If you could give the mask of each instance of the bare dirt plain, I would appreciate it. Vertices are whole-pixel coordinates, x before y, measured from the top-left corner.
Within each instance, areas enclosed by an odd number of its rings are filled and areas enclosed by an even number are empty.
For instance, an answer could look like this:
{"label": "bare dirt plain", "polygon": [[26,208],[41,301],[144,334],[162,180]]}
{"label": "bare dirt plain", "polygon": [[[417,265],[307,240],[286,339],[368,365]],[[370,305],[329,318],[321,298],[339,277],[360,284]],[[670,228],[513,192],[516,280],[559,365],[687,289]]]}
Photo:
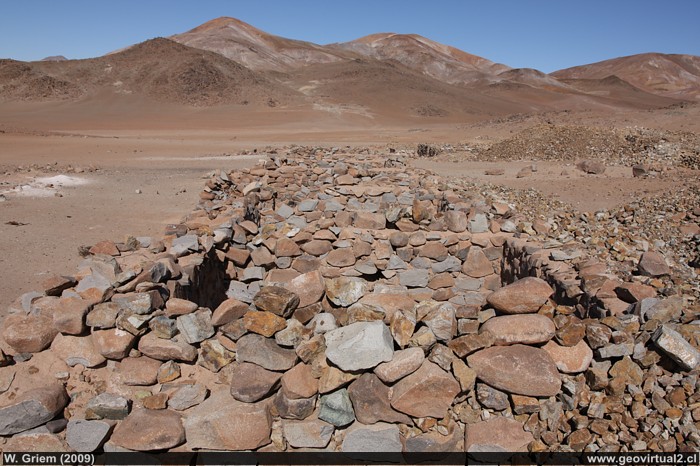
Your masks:
{"label": "bare dirt plain", "polygon": [[[697,104],[650,110],[552,112],[489,120],[449,118],[386,118],[359,116],[351,111],[333,111],[303,108],[232,111],[230,107],[194,108],[163,105],[108,105],[88,102],[80,105],[9,103],[0,108],[0,188],[5,200],[0,203],[0,307],[3,311],[22,293],[40,288],[40,282],[51,274],[70,273],[80,260],[77,248],[106,239],[122,242],[126,236],[159,236],[167,223],[175,222],[197,204],[204,176],[215,168],[229,171],[251,166],[270,151],[294,144],[331,147],[374,147],[388,152],[389,147],[412,155],[418,143],[427,142],[447,149],[436,159],[414,159],[412,163],[444,175],[464,177],[477,183],[490,183],[523,190],[534,188],[544,195],[569,204],[582,212],[609,209],[650,196],[661,197],[697,180],[697,172],[674,169],[653,178],[633,178],[630,164],[611,164],[603,174],[586,174],[575,167],[576,160],[541,160],[521,154],[518,161],[493,160],[473,156],[470,148],[485,148],[539,125],[586,125],[597,128],[628,128],[637,126],[665,131],[700,132]],[[518,174],[523,168],[533,167],[537,170],[521,178]],[[503,169],[503,175],[486,175],[487,170]]]}

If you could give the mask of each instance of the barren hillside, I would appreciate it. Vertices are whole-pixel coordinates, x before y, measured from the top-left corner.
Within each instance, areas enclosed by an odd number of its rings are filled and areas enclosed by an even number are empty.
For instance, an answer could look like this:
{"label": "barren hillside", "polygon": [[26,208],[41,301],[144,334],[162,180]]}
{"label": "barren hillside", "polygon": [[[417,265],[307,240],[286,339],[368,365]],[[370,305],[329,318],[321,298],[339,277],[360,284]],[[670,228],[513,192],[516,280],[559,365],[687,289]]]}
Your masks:
{"label": "barren hillside", "polygon": [[614,75],[638,88],[655,94],[679,99],[694,100],[700,99],[700,56],[652,53],[645,53],[598,62],[557,71],[550,75],[560,79],[601,79]]}

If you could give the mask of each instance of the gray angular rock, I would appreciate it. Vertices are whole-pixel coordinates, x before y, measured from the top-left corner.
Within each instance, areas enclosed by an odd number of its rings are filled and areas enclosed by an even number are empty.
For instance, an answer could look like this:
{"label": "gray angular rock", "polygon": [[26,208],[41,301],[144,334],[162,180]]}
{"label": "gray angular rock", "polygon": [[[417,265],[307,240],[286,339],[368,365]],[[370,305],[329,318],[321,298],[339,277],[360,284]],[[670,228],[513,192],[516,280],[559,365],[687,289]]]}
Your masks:
{"label": "gray angular rock", "polygon": [[330,361],[344,371],[352,371],[372,368],[383,362],[389,362],[393,356],[393,339],[389,329],[382,321],[373,321],[371,322],[357,322],[325,333],[326,355]]}
{"label": "gray angular rock", "polygon": [[129,413],[129,401],[125,398],[118,395],[105,392],[96,396],[88,401],[86,408],[85,415],[86,419],[107,419],[120,420],[125,418]]}
{"label": "gray angular rock", "polygon": [[652,338],[656,346],[659,348],[683,369],[689,371],[695,369],[700,362],[700,352],[687,341],[678,332],[663,324],[654,334]]}
{"label": "gray angular rock", "polygon": [[180,316],[177,319],[177,327],[187,343],[191,344],[198,343],[214,335],[215,330],[211,322],[212,312],[207,309],[203,309],[194,313]]}
{"label": "gray angular rock", "polygon": [[[345,437],[342,444],[342,451],[350,453],[402,452],[403,447],[400,438],[400,434],[398,426],[394,424],[382,423],[378,423],[371,425],[366,425],[356,422],[347,429]],[[366,459],[371,460],[371,456],[367,456]]]}
{"label": "gray angular rock", "polygon": [[342,427],[351,423],[355,420],[355,416],[353,408],[347,389],[343,388],[332,393],[321,396],[319,404],[320,408],[318,418],[337,427]]}
{"label": "gray angular rock", "polygon": [[74,420],[71,419],[68,423],[66,429],[66,440],[69,446],[77,452],[93,452],[102,446],[109,436],[112,430],[112,425],[107,422],[96,420],[86,420],[82,419]]}
{"label": "gray angular rock", "polygon": [[198,384],[186,384],[179,388],[171,394],[168,400],[168,408],[180,411],[188,409],[201,403],[205,400],[209,392],[209,391],[204,385]]}
{"label": "gray angular rock", "polygon": [[319,419],[291,420],[286,419],[282,421],[282,428],[285,438],[290,445],[295,448],[325,448],[329,443],[335,429],[333,425]]}
{"label": "gray angular rock", "polygon": [[406,287],[415,288],[426,287],[429,281],[430,277],[428,270],[415,269],[411,269],[404,272],[399,272],[399,281],[401,285]]}

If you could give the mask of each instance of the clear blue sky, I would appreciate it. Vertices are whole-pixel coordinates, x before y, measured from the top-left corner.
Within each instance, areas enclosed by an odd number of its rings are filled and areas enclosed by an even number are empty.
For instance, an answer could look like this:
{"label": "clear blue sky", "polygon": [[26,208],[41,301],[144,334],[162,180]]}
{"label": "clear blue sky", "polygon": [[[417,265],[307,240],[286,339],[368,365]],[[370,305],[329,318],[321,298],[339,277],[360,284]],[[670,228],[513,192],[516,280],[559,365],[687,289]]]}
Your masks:
{"label": "clear blue sky", "polygon": [[547,72],[615,57],[645,52],[679,53],[700,55],[700,0],[366,0],[120,0],[0,0],[0,57],[24,60],[36,60],[52,55],[64,55],[69,58],[93,57],[155,37],[184,32],[206,21],[221,16],[235,17],[272,34],[323,44],[346,41],[377,32],[416,33],[474,54],[514,67],[532,67]]}

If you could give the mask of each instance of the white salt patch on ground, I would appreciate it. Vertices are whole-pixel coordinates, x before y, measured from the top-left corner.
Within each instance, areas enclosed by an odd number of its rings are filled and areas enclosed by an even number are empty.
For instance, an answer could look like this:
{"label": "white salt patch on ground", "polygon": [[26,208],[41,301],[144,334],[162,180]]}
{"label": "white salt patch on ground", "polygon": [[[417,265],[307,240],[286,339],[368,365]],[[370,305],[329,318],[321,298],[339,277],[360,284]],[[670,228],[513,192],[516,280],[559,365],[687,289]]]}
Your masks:
{"label": "white salt patch on ground", "polygon": [[58,175],[50,177],[44,177],[38,178],[34,180],[35,183],[47,186],[50,185],[65,187],[85,185],[91,182],[85,178],[73,177],[65,175]]}
{"label": "white salt patch on ground", "polygon": [[0,194],[5,194],[9,196],[34,197],[52,197],[60,193],[60,188],[73,187],[89,184],[90,180],[83,178],[64,175],[57,175],[50,177],[42,177],[34,179],[30,183],[18,185],[11,189],[0,192]]}

